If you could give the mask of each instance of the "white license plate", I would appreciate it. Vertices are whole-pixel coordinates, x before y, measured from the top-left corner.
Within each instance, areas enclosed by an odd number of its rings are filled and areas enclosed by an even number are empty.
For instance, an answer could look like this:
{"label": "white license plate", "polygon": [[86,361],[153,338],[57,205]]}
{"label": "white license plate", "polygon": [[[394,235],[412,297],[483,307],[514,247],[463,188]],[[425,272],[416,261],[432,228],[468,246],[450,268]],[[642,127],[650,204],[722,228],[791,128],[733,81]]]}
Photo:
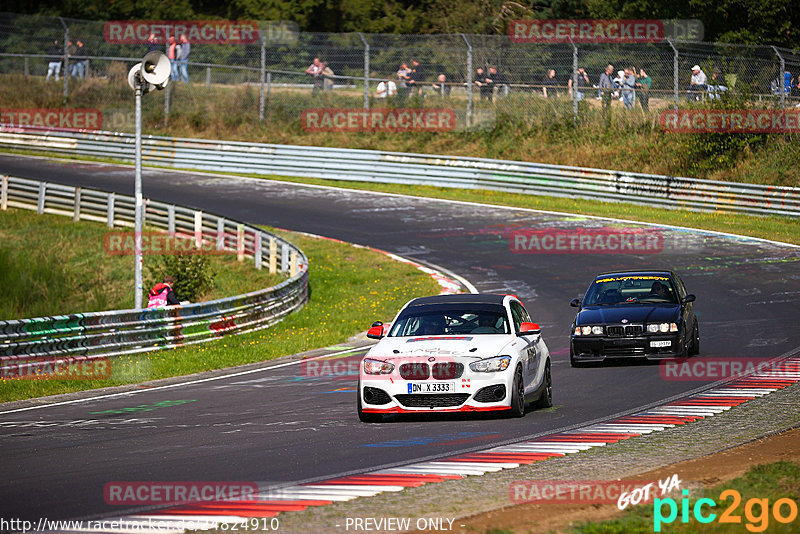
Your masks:
{"label": "white license plate", "polygon": [[456,389],[454,382],[440,382],[412,382],[407,384],[409,394],[418,393],[454,393]]}
{"label": "white license plate", "polygon": [[667,347],[671,346],[671,340],[665,340],[661,341],[650,341],[650,347]]}

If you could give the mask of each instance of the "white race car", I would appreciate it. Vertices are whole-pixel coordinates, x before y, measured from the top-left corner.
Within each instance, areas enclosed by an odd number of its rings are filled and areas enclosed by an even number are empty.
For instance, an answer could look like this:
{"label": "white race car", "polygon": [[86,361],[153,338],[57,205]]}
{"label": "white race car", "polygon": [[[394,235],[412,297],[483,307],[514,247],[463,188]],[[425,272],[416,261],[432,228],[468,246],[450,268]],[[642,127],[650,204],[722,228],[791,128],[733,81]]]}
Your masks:
{"label": "white race car", "polygon": [[541,335],[540,327],[532,322],[522,302],[513,295],[473,294],[456,294],[413,299],[405,305],[391,324],[374,323],[367,333],[368,337],[380,340],[365,356],[360,364],[357,407],[360,420],[366,422],[380,422],[384,414],[504,410],[514,417],[523,417],[527,402],[535,402],[538,407],[550,407],[552,403],[551,364],[549,351]]}

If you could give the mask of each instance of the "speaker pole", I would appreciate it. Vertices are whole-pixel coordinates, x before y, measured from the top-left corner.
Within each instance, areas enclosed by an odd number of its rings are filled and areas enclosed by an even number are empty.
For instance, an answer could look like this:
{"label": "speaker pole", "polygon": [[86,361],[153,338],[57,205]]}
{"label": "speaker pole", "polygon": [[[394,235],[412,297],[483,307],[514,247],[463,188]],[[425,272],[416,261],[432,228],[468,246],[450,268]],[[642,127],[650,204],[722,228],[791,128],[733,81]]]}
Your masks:
{"label": "speaker pole", "polygon": [[134,268],[135,272],[135,310],[142,310],[143,291],[142,268],[143,264],[142,251],[142,224],[143,220],[142,213],[143,208],[142,187],[142,150],[141,146],[142,128],[142,84],[138,75],[135,91],[135,251],[134,258],[135,264]]}

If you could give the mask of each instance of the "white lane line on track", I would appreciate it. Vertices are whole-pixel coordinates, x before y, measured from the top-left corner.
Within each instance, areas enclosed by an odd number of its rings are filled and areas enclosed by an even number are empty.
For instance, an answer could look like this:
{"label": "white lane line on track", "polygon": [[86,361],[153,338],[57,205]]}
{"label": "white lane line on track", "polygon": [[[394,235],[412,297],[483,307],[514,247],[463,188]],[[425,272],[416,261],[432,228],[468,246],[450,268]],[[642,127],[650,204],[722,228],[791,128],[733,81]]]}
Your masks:
{"label": "white lane line on track", "polygon": [[374,344],[363,346],[322,355],[312,358],[302,359],[266,367],[231,373],[221,375],[212,377],[148,388],[70,400],[45,404],[4,411],[0,412],[0,415],[22,412],[50,407],[67,405],[125,396],[203,383],[252,374],[300,364],[304,362],[312,361],[331,357],[352,352],[356,352],[370,349]]}

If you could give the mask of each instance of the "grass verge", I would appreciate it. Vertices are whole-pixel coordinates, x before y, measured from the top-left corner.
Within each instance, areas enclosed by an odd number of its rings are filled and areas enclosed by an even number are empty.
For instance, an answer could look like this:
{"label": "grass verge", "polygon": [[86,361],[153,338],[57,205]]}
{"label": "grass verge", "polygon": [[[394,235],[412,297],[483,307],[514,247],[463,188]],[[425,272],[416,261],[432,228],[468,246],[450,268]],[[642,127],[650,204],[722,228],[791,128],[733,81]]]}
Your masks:
{"label": "grass verge", "polygon": [[[133,256],[111,255],[104,248],[104,237],[110,230],[100,223],[83,221],[73,222],[67,217],[12,208],[0,214],[0,319],[11,319],[119,309],[133,308]],[[255,270],[250,262],[238,262],[234,255],[209,256],[211,270],[216,273],[214,285],[200,300],[205,301],[248,292],[280,283],[282,276]],[[147,254],[144,258],[145,275],[149,265],[155,265],[158,256]]]}
{"label": "grass verge", "polygon": [[16,400],[140,382],[195,373],[266,360],[285,355],[340,343],[367,327],[373,320],[390,318],[406,302],[414,297],[438,294],[439,286],[428,276],[409,265],[397,262],[379,253],[328,240],[318,239],[286,232],[275,231],[301,248],[307,255],[312,266],[309,276],[311,298],[304,308],[268,329],[223,339],[195,346],[116,358],[112,362],[111,378],[107,380],[70,381],[48,380],[0,380],[0,403]]}
{"label": "grass verge", "polygon": [[[587,522],[576,525],[570,532],[582,534],[642,534],[656,532],[693,533],[698,531],[729,532],[757,532],[784,533],[797,532],[797,504],[800,499],[800,463],[782,461],[758,465],[751,468],[741,477],[709,489],[691,490],[688,499],[686,516],[683,516],[682,496],[674,496],[677,516],[667,523],[670,511],[669,505],[640,505],[627,510],[617,519],[601,522]],[[706,518],[716,514],[713,520],[705,523],[698,521],[694,513],[695,506],[699,499],[709,499],[716,504],[714,508],[710,507],[709,501],[704,501],[699,509]],[[794,509],[792,522],[782,523],[776,519],[776,504],[780,499],[784,499],[777,511],[783,518],[791,517]],[[741,497],[740,502],[735,501],[735,494],[724,494],[724,490],[735,490]],[[723,523],[721,519],[726,510],[730,512],[729,518],[734,522]],[[654,521],[657,516],[665,518],[655,525]],[[793,505],[786,504],[787,499],[793,501]]]}

